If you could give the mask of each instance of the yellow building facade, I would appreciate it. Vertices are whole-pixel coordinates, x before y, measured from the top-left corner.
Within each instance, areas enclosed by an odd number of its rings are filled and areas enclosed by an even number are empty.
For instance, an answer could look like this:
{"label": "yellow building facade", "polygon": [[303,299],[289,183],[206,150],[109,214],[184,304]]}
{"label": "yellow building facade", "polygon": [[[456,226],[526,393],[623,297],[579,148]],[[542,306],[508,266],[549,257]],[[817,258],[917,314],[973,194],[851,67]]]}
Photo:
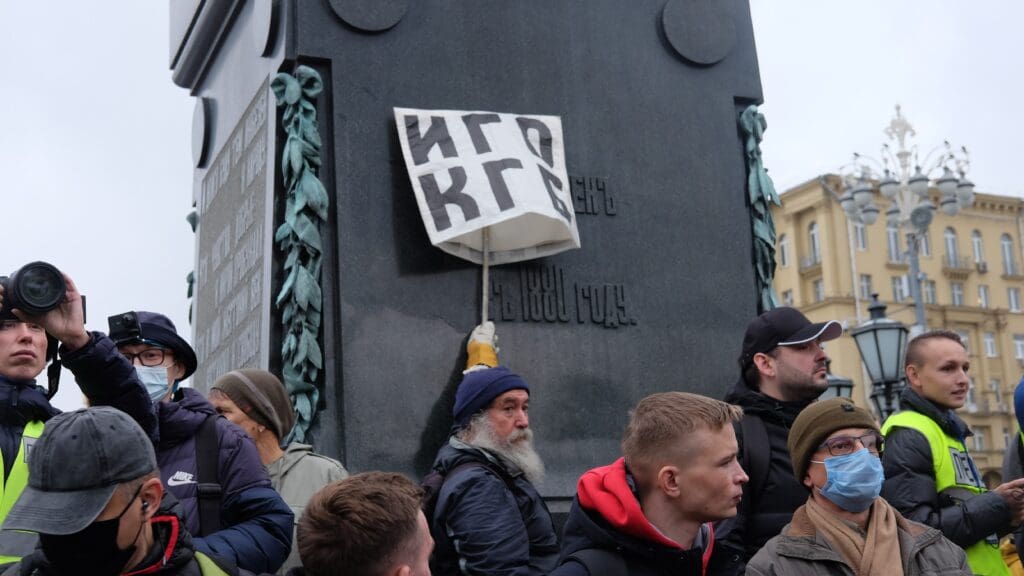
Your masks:
{"label": "yellow building facade", "polygon": [[[968,345],[972,383],[967,404],[958,412],[976,434],[966,443],[987,483],[1001,481],[1002,454],[1018,428],[1013,413],[1013,392],[1024,371],[1024,268],[1021,257],[1024,240],[1024,199],[977,192],[974,205],[951,217],[937,210],[921,247],[920,262],[927,328],[945,328],[958,332]],[[831,176],[806,182],[781,194],[782,206],[772,208],[777,235],[775,288],[781,303],[799,308],[813,321],[839,320],[847,331],[841,338],[828,344],[827,352],[832,359],[832,373],[854,380],[853,400],[859,405],[871,408],[870,389],[855,342],[847,332],[869,318],[867,306],[874,291],[887,306],[886,315],[911,327],[915,315],[909,280],[909,266],[905,255],[907,239],[901,229],[888,227],[883,215],[872,225],[850,223],[833,192],[841,191],[838,177]],[[890,207],[885,198],[875,197],[882,214]],[[932,189],[932,201],[938,204],[939,193]]]}

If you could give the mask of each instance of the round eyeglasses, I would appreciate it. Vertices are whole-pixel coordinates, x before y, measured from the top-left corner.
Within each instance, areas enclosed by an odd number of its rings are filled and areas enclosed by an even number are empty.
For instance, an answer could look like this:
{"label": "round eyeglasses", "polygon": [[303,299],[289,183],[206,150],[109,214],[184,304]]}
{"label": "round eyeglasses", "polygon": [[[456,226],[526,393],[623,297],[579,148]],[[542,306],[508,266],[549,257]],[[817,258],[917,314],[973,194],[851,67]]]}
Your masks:
{"label": "round eyeglasses", "polygon": [[172,353],[162,348],[150,348],[138,353],[122,352],[122,355],[133,365],[135,365],[136,358],[142,366],[149,367],[159,366],[164,363],[165,357],[165,352],[169,354]]}
{"label": "round eyeglasses", "polygon": [[861,445],[865,449],[874,454],[879,454],[883,449],[884,441],[884,437],[876,432],[870,432],[860,436],[837,436],[829,439],[819,445],[818,450],[822,450],[827,449],[830,455],[835,456],[841,456],[850,454],[858,450]]}

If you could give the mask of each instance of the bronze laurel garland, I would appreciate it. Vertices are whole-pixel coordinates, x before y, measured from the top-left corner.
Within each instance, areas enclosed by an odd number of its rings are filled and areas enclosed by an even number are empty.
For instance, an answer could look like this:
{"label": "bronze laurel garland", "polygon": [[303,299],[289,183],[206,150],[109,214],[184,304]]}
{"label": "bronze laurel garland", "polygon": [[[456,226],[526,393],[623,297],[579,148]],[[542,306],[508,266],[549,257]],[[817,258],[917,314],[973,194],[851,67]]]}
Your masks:
{"label": "bronze laurel garland", "polygon": [[321,142],[316,116],[315,99],[323,90],[322,79],[316,71],[306,66],[297,66],[294,75],[279,72],[270,84],[278,105],[284,107],[282,124],[287,135],[281,160],[281,170],[287,194],[285,213],[273,239],[284,259],[284,281],[274,303],[281,312],[283,341],[282,346],[283,382],[291,397],[296,414],[296,422],[286,441],[304,441],[316,411],[320,393],[315,383],[323,367],[323,355],[318,339],[322,317],[322,293],[320,284],[323,250],[321,227],[327,221],[328,195],[317,175],[321,162]]}
{"label": "bronze laurel garland", "polygon": [[776,267],[775,256],[776,232],[770,209],[770,203],[781,207],[781,201],[764,166],[759,145],[767,125],[763,114],[759,113],[756,105],[750,105],[740,114],[739,123],[744,136],[744,143],[748,178],[747,187],[753,239],[753,261],[755,272],[755,280],[758,297],[758,313],[773,309],[778,306],[778,300],[772,285]]}

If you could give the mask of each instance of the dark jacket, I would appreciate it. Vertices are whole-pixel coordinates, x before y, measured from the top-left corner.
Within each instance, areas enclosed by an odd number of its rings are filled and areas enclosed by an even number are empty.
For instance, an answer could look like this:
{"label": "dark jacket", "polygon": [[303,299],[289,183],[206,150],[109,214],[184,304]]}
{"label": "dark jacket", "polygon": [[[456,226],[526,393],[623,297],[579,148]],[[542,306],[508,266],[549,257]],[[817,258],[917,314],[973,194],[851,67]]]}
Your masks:
{"label": "dark jacket", "polygon": [[[292,511],[273,488],[253,442],[242,430],[222,417],[218,417],[216,427],[220,454],[217,480],[222,488],[221,530],[195,539],[196,550],[223,557],[252,572],[275,572],[287,557],[291,546],[293,518]],[[174,401],[157,403],[158,428],[156,439],[156,452],[162,480],[169,491],[181,502],[187,527],[190,532],[199,534],[197,477],[196,434],[207,417],[215,413],[213,406],[198,392],[184,387],[177,393]]]}
{"label": "dark jacket", "polygon": [[[800,509],[794,514],[792,523],[785,527],[782,533],[768,542],[747,565],[746,575],[754,576],[799,576],[844,575],[852,576],[856,573],[848,566],[842,556],[809,520],[804,510]],[[905,519],[897,513],[897,528],[904,576],[948,576],[973,574],[967,564],[964,551],[942,536],[938,530]]]}
{"label": "dark jacket", "polygon": [[[172,496],[165,496],[160,509],[151,520],[153,531],[153,546],[143,560],[123,573],[130,573],[167,576],[201,576],[210,574],[200,569],[192,539],[183,525],[180,514],[181,508]],[[3,576],[69,576],[54,570],[41,549],[37,549],[34,553],[23,558],[21,562],[5,571]],[[251,576],[250,572],[239,569],[229,562],[211,557],[219,569],[218,574],[245,576]]]}
{"label": "dark jacket", "polygon": [[793,512],[807,501],[807,490],[794,476],[787,445],[789,430],[797,416],[809,403],[805,402],[797,403],[782,402],[751,389],[740,379],[724,400],[744,409],[744,419],[757,419],[756,426],[746,424],[747,428],[764,429],[767,438],[759,443],[768,447],[767,468],[761,475],[747,459],[750,450],[743,433],[744,424],[736,426],[740,464],[751,478],[743,487],[743,498],[735,516],[716,525],[715,553],[708,573],[718,576],[741,574],[747,561],[771,538],[778,534],[791,519]]}
{"label": "dark jacket", "polygon": [[453,576],[458,574],[504,576],[546,575],[555,567],[558,553],[557,537],[548,509],[537,491],[518,469],[495,456],[451,438],[448,445],[441,447],[433,467],[445,474],[465,462],[490,460],[502,466],[507,472],[512,488],[494,472],[482,466],[467,467],[448,477],[439,492],[435,512],[431,522],[431,531],[436,544],[431,566],[434,576]]}
{"label": "dark jacket", "polygon": [[696,544],[689,549],[684,549],[654,528],[643,514],[632,482],[622,458],[613,464],[588,471],[579,479],[577,496],[573,503],[565,526],[559,567],[550,576],[614,576],[613,561],[603,557],[592,571],[570,556],[581,551],[598,549],[612,552],[621,558],[620,570],[624,563],[625,575],[698,575],[704,573],[713,545],[713,532],[709,524],[702,525]]}
{"label": "dark jacket", "polygon": [[[954,501],[938,494],[931,449],[926,437],[917,430],[899,427],[892,429],[886,437],[882,457],[885,479],[881,495],[906,518],[937,528],[949,539],[961,547],[967,547],[993,534],[1005,534],[1010,528],[1011,512],[999,493],[989,492],[976,495],[962,501]],[[971,435],[967,425],[953,412],[934,405],[908,387],[901,394],[901,409],[916,411],[936,421],[948,435],[962,440]]]}

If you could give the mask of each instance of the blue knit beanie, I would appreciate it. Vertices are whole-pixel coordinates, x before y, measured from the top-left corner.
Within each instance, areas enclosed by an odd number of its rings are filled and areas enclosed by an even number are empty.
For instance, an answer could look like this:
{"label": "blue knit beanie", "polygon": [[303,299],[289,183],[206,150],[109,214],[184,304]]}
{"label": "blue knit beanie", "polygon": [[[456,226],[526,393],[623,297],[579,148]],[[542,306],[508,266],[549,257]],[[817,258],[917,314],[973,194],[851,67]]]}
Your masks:
{"label": "blue knit beanie", "polygon": [[1015,414],[1020,430],[1024,430],[1024,378],[1022,378],[1015,389],[1014,396],[1014,406]]}
{"label": "blue knit beanie", "polygon": [[464,428],[475,414],[486,408],[497,397],[510,390],[521,389],[530,392],[527,384],[522,378],[504,366],[497,367],[474,371],[465,375],[456,392],[455,404],[453,410],[454,423],[459,428]]}

